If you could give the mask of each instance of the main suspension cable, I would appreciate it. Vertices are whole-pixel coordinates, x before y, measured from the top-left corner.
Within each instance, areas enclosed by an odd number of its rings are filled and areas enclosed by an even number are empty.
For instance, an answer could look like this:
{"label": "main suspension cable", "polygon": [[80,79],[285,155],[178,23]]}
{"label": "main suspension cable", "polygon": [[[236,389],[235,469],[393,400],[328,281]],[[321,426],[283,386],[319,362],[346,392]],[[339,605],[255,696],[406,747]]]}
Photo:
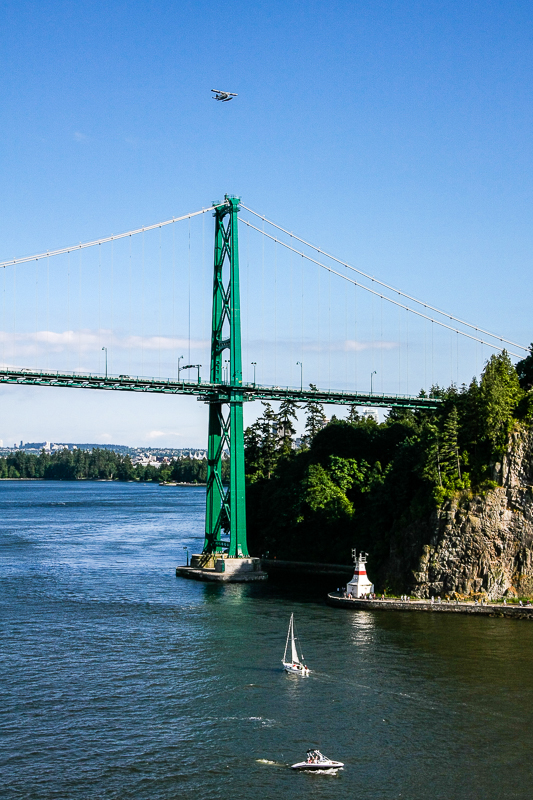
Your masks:
{"label": "main suspension cable", "polygon": [[204,214],[229,204],[225,202],[207,208],[178,217],[120,234],[109,236],[104,238],[59,249],[31,256],[23,257],[2,262],[0,262],[0,268],[28,262],[57,255],[68,253],[124,238],[152,230],[187,219]]}
{"label": "main suspension cable", "polygon": [[521,345],[485,330],[477,326],[473,325],[412,296],[360,270],[341,260],[283,228],[270,220],[241,203],[240,207],[294,239],[344,267],[403,297],[422,306],[455,322],[477,331],[482,334],[490,337],[528,352],[529,348]]}
{"label": "main suspension cable", "polygon": [[[502,352],[507,349],[495,344],[488,342],[431,317],[427,315],[376,291],[359,282],[352,279],[289,245],[281,240],[267,233],[241,217],[240,221],[273,241],[283,245],[286,249],[291,250],[298,255],[340,277],[350,283],[401,308],[422,318],[430,321],[448,330],[456,332],[465,337],[486,345],[495,350]],[[511,355],[517,358],[521,358],[521,356],[511,351],[506,351]],[[519,345],[516,345],[522,349],[529,350]],[[506,339],[499,339],[503,342]]]}

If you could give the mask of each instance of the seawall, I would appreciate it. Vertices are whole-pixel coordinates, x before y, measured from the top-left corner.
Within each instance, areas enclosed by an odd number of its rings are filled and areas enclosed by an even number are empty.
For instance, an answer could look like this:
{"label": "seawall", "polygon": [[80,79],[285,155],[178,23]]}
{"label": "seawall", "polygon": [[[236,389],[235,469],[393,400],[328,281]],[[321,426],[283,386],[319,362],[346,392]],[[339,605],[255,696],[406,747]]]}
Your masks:
{"label": "seawall", "polygon": [[416,600],[404,601],[393,599],[377,600],[352,599],[343,597],[341,592],[330,592],[327,596],[328,605],[349,609],[353,611],[365,610],[438,613],[473,614],[494,617],[505,617],[517,619],[533,619],[533,606],[527,606],[495,604],[476,604],[472,602],[460,602],[453,601],[437,603],[432,603],[426,600]]}

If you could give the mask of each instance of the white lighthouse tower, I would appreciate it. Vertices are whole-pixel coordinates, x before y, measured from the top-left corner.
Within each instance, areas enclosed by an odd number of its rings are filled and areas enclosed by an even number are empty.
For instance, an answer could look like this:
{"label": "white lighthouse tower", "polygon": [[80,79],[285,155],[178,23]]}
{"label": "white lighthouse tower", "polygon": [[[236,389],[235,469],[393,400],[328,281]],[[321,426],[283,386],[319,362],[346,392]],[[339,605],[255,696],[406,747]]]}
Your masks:
{"label": "white lighthouse tower", "polygon": [[352,555],[354,562],[354,574],[351,580],[346,587],[346,593],[347,597],[359,598],[374,592],[374,586],[370,581],[367,575],[366,568],[366,564],[367,554],[363,552],[357,555],[356,549],[352,549]]}

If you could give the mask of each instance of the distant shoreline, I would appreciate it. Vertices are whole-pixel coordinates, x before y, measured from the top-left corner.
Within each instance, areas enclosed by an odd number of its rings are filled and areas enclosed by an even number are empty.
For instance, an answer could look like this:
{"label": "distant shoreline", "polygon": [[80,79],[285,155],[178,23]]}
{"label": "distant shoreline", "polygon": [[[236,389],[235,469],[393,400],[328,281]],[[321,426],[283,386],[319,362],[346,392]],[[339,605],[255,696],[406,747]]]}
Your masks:
{"label": "distant shoreline", "polygon": [[[125,483],[143,485],[149,484],[160,485],[158,481],[142,480],[128,480],[110,479],[88,478],[62,479],[35,477],[13,478],[15,477],[1,477],[0,481],[27,482],[33,482],[37,481],[59,483],[99,482],[120,483]],[[201,486],[205,487],[206,483],[198,483],[176,482],[176,486],[186,486],[190,487]]]}

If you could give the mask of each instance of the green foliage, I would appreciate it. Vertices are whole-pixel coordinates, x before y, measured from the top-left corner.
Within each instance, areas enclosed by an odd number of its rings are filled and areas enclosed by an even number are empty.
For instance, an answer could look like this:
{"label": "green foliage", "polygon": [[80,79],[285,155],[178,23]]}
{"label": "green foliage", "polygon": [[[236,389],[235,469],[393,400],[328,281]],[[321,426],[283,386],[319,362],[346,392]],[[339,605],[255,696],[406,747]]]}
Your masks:
{"label": "green foliage", "polygon": [[512,423],[514,412],[518,403],[522,396],[522,391],[517,373],[507,353],[503,351],[500,355],[493,355],[487,364],[482,377],[480,388],[480,398],[482,414],[482,429],[484,437],[492,446],[494,455],[500,455],[503,451]]}
{"label": "green foliage", "polygon": [[[154,482],[169,480],[188,483],[205,483],[207,476],[207,461],[187,458],[178,460],[159,468],[152,465],[133,465],[129,455],[123,456],[109,450],[96,448],[91,451],[66,449],[50,454],[43,451],[38,455],[19,451],[0,459],[0,478],[38,478],[48,480],[108,480]],[[222,461],[222,479],[226,482],[229,478],[229,461]]]}
{"label": "green foliage", "polygon": [[[436,509],[458,493],[484,493],[494,487],[495,463],[501,459],[510,431],[522,420],[533,419],[533,393],[524,391],[507,353],[503,352],[488,360],[479,383],[475,378],[468,386],[432,387],[429,394],[442,400],[437,411],[393,409],[384,423],[360,415],[354,405],[345,421],[334,418],[326,426],[322,405],[311,401],[306,405],[306,446],[295,452],[272,433],[276,417],[271,409],[246,432],[247,505],[249,542],[254,553],[298,560],[348,563],[353,545],[369,553],[369,573],[377,578],[391,560],[396,562],[398,574],[410,575],[423,545],[429,542],[432,534],[431,518]],[[383,583],[390,580],[383,571]]]}
{"label": "green foliage", "polygon": [[529,349],[529,355],[517,363],[516,370],[520,385],[523,389],[528,391],[533,389],[533,342]]}
{"label": "green foliage", "polygon": [[[310,444],[316,434],[323,428],[326,423],[326,417],[324,413],[322,404],[318,402],[309,400],[304,407],[306,413],[305,436],[306,444]],[[313,391],[317,389],[316,385],[310,383],[310,387]]]}

